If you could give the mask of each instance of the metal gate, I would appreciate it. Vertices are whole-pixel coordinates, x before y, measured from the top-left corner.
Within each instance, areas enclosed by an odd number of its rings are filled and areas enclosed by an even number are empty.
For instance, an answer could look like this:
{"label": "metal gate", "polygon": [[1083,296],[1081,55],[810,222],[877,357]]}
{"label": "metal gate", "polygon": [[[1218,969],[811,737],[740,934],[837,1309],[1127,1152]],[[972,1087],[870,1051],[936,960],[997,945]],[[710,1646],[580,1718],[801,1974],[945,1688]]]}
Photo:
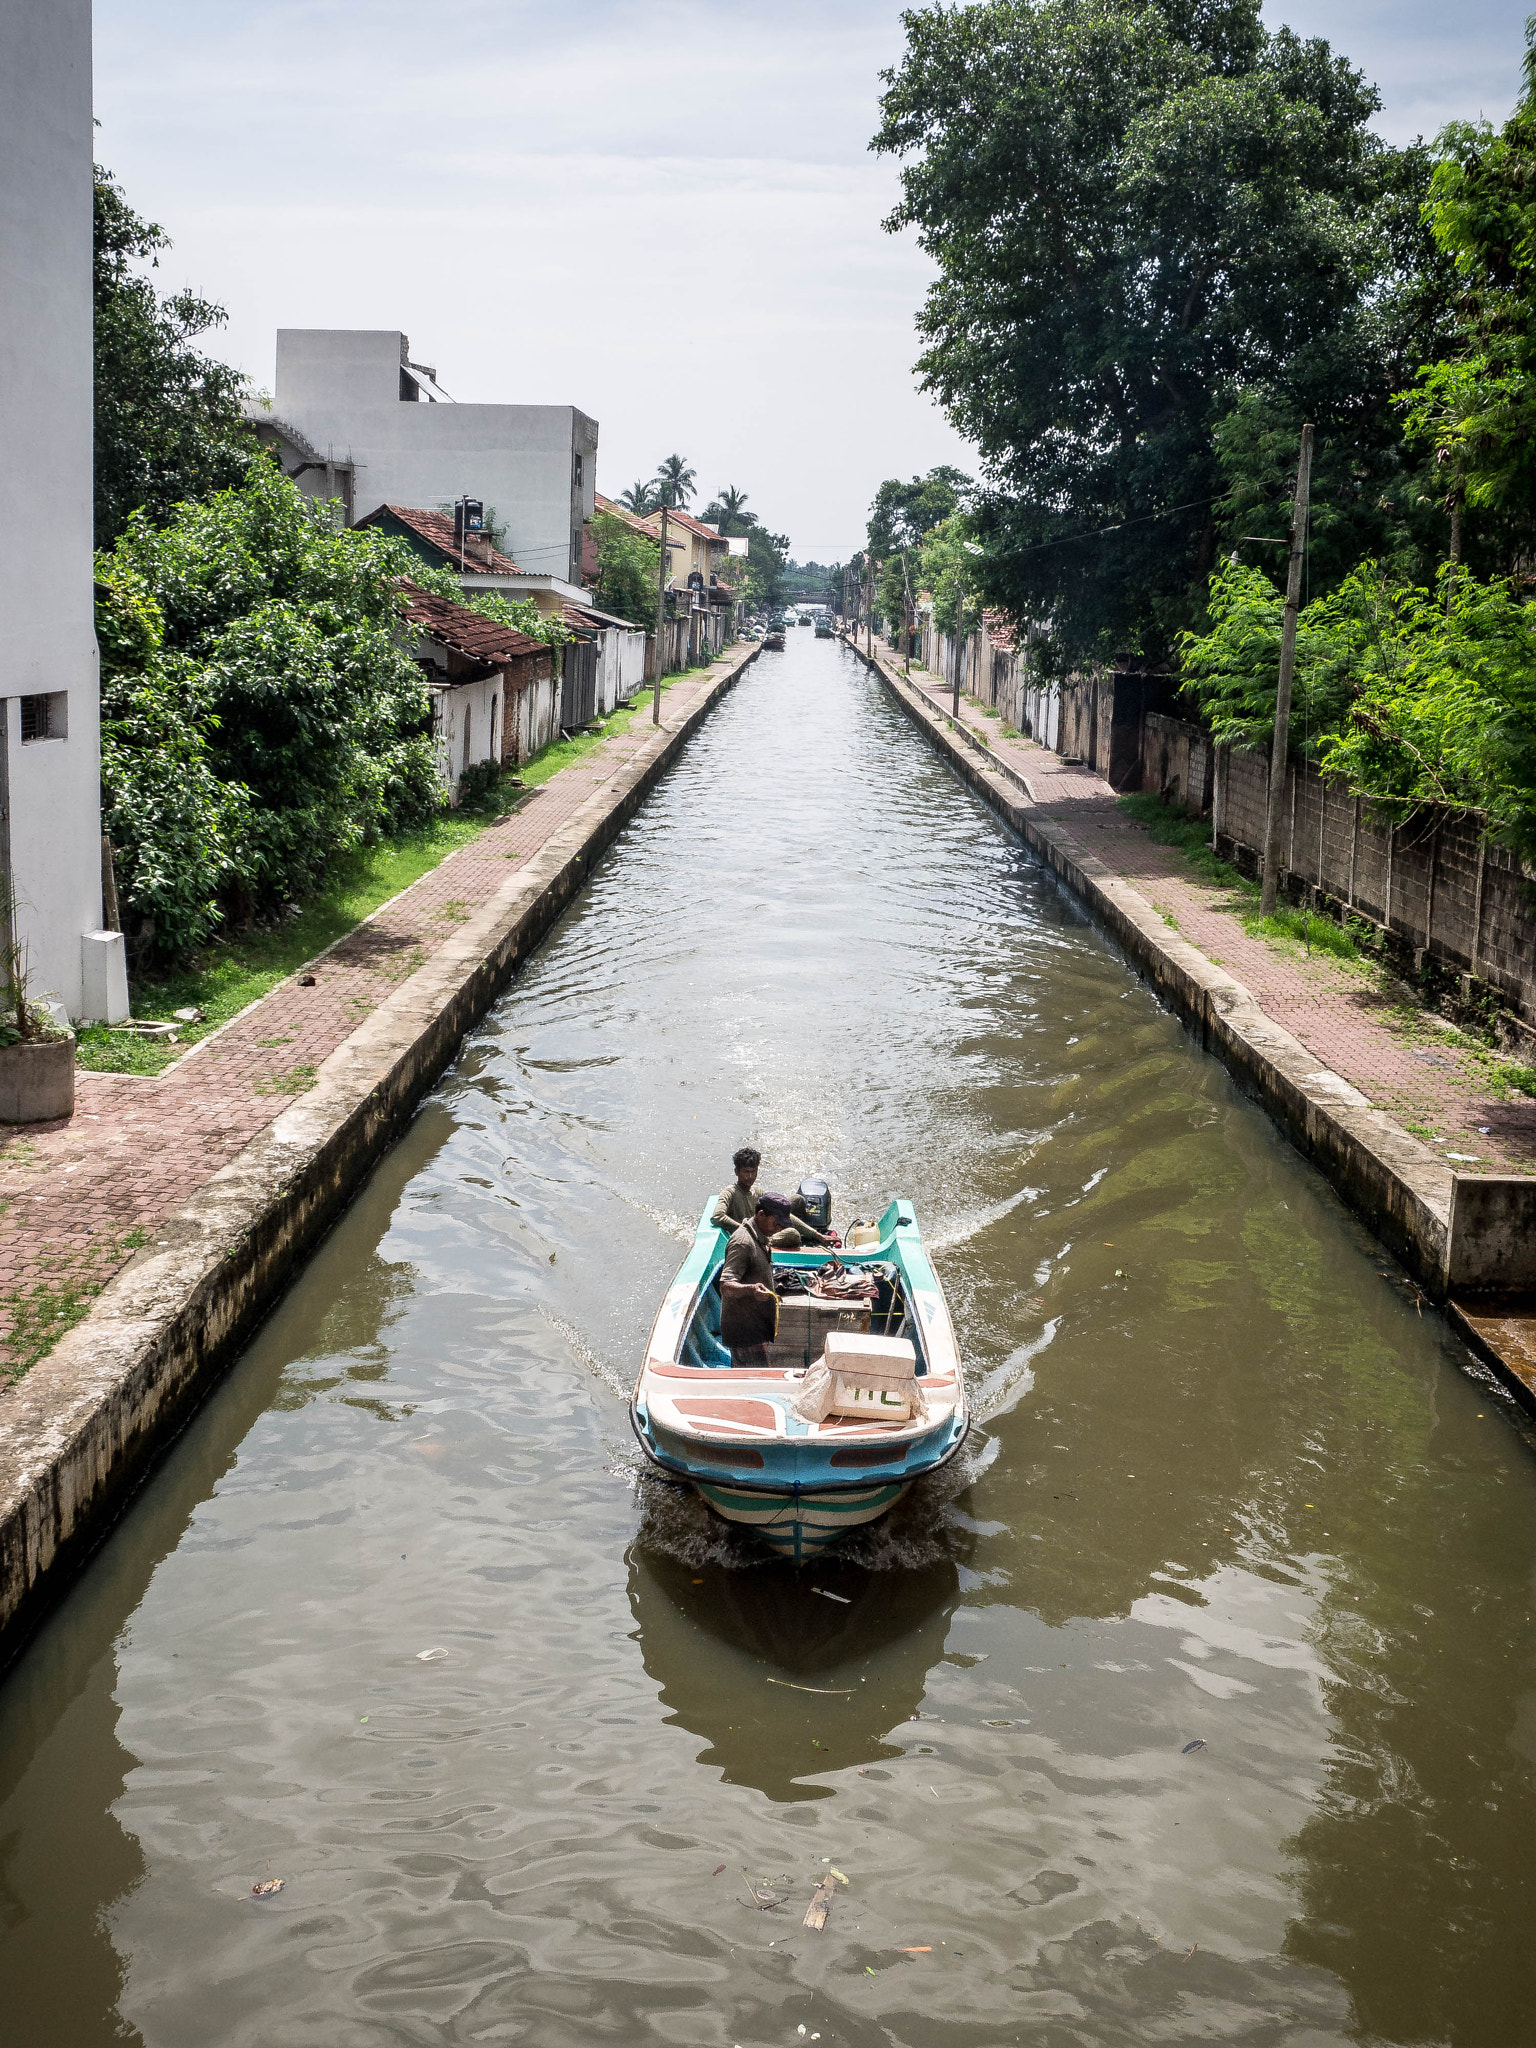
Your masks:
{"label": "metal gate", "polygon": [[567,732],[579,731],[596,717],[598,648],[594,641],[571,641],[564,646],[561,688],[560,726]]}

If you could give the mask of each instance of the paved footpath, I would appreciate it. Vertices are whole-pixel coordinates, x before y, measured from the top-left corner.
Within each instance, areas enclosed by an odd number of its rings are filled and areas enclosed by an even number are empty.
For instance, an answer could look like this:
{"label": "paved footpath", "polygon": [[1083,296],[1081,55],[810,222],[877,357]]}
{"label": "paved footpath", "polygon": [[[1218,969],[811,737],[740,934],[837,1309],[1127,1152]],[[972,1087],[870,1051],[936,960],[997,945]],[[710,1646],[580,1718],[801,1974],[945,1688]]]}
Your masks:
{"label": "paved footpath", "polygon": [[[1415,1006],[1408,993],[1371,960],[1352,961],[1249,935],[1236,911],[1252,909],[1250,901],[1196,875],[1178,849],[1154,844],[1145,828],[1121,812],[1109,784],[1094,771],[1065,765],[1059,756],[1024,737],[1005,734],[1001,720],[962,696],[960,721],[1027,783],[1029,798],[1043,814],[1068,826],[1084,848],[1137,888],[1183,937],[1248,988],[1261,1008],[1328,1067],[1464,1172],[1536,1172],[1536,1103],[1499,1091],[1484,1050]],[[938,679],[914,669],[909,681],[934,709],[952,718],[952,695]],[[876,649],[889,674],[901,676],[900,662]]]}
{"label": "paved footpath", "polygon": [[[25,1354],[36,1314],[63,1294],[94,1295],[125,1259],[309,1085],[321,1063],[477,909],[631,758],[653,729],[647,701],[636,719],[533,791],[506,821],[488,827],[310,964],[314,986],[302,987],[296,973],[155,1077],[79,1072],[75,1116],[68,1123],[33,1126],[0,1139],[0,1385]],[[729,662],[674,680],[662,697],[663,726],[680,724]]]}

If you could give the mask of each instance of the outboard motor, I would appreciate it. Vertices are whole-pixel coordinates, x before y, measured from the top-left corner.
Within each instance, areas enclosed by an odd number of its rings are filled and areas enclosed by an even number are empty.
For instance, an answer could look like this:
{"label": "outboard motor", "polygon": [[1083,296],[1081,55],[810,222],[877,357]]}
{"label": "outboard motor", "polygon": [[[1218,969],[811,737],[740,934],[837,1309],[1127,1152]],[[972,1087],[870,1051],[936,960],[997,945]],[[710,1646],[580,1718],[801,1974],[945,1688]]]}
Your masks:
{"label": "outboard motor", "polygon": [[809,1177],[801,1181],[797,1191],[796,1206],[806,1221],[824,1235],[831,1230],[832,1202],[831,1191],[826,1181],[818,1177]]}

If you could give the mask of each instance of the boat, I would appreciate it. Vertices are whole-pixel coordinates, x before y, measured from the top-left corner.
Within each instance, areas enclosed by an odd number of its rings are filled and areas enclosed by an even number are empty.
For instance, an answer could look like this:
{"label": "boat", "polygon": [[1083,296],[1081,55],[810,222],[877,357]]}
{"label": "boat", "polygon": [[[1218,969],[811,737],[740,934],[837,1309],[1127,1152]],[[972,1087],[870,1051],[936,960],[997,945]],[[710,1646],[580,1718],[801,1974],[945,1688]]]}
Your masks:
{"label": "boat", "polygon": [[827,638],[834,637],[834,631],[830,619],[823,615],[817,618],[815,622],[815,635],[819,638]]}
{"label": "boat", "polygon": [[785,645],[785,637],[782,631],[775,629],[765,634],[762,644],[765,650],[774,651],[784,651]]}
{"label": "boat", "polygon": [[[772,1253],[779,1310],[766,1367],[736,1367],[720,1337],[720,1275],[728,1234],[711,1223],[711,1203],[655,1318],[631,1400],[631,1424],[646,1463],[658,1477],[691,1486],[715,1514],[756,1534],[770,1549],[798,1564],[820,1555],[850,1530],[885,1516],[920,1478],[950,1463],[967,1437],[969,1415],[959,1354],[943,1292],[929,1262],[910,1202],[896,1198],[875,1225],[851,1229],[849,1245],[830,1260],[826,1248]],[[849,1298],[862,1279],[873,1298]]]}
{"label": "boat", "polygon": [[809,626],[812,622],[809,612],[803,612],[799,614],[796,622],[799,627]]}

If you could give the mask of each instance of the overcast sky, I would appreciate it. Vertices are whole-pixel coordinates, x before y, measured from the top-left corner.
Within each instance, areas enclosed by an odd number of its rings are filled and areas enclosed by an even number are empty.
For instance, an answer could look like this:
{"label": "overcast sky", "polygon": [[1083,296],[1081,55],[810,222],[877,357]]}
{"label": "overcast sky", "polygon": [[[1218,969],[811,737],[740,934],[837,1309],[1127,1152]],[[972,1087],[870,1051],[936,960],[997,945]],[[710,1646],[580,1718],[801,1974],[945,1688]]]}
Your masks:
{"label": "overcast sky", "polygon": [[[880,479],[967,458],[964,447],[912,382],[913,318],[928,268],[910,240],[880,231],[895,188],[895,167],[868,154],[882,69],[900,57],[899,8],[880,0],[414,0],[96,0],[98,151],[134,203],[174,237],[160,281],[190,283],[227,306],[230,323],[212,346],[269,387],[278,325],[399,328],[458,400],[574,403],[600,420],[599,488],[613,495],[675,449],[695,465],[703,493],[735,483],[801,559],[840,559],[859,544],[867,505]],[[1380,84],[1383,134],[1400,140],[1456,117],[1504,118],[1517,91],[1525,6],[1505,0],[1266,0],[1266,18],[1328,37]]]}

